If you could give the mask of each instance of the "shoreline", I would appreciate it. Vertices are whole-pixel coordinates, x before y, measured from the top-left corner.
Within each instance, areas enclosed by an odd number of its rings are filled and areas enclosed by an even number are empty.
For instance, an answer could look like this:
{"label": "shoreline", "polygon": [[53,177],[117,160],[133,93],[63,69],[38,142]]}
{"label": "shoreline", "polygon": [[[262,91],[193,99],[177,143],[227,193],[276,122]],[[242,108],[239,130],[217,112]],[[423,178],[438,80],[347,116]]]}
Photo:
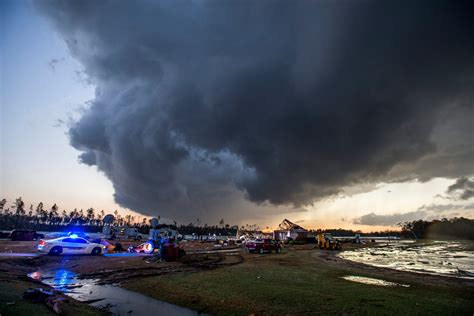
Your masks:
{"label": "shoreline", "polygon": [[432,285],[439,285],[440,283],[445,285],[468,286],[474,287],[474,280],[452,276],[435,274],[423,272],[400,270],[388,267],[381,267],[351,260],[339,257],[336,253],[323,253],[315,255],[320,258],[318,259],[335,262],[350,270],[370,273],[374,273],[391,278],[407,279],[414,280],[418,283],[424,283]]}

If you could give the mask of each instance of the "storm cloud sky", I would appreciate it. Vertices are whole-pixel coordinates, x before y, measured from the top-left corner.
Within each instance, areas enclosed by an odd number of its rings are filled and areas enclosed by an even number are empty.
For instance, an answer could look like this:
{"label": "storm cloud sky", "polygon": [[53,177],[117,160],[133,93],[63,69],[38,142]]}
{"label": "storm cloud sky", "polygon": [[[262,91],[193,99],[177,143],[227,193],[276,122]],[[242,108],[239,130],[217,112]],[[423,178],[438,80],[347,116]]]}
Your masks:
{"label": "storm cloud sky", "polygon": [[70,144],[80,152],[80,162],[99,168],[113,183],[116,203],[145,214],[186,219],[204,213],[211,218],[251,209],[252,203],[298,207],[341,192],[341,188],[361,184],[413,180],[426,181],[435,177],[458,178],[474,174],[474,102],[474,13],[472,1],[409,1],[402,5],[397,1],[46,1],[36,1],[37,7],[52,23],[67,44],[72,56],[82,64],[90,82],[97,87],[95,97],[69,129]]}
{"label": "storm cloud sky", "polygon": [[381,226],[397,226],[401,223],[422,219],[429,220],[454,217],[462,217],[474,211],[474,203],[462,205],[456,204],[437,204],[423,205],[416,210],[402,213],[379,214],[372,212],[353,219],[352,223],[360,225],[367,225],[372,226],[376,225]]}
{"label": "storm cloud sky", "polygon": [[467,200],[471,198],[474,198],[474,180],[464,177],[457,179],[455,183],[448,187],[447,192],[448,194],[453,195],[454,195],[454,198],[463,200]]}

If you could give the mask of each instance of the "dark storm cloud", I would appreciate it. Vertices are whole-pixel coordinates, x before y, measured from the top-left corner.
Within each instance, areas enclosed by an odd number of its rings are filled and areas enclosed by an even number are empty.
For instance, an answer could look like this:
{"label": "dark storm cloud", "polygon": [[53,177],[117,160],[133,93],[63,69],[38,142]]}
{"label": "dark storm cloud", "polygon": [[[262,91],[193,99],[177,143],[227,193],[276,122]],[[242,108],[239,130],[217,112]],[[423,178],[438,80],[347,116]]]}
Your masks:
{"label": "dark storm cloud", "polygon": [[353,224],[375,226],[379,225],[384,226],[394,226],[400,223],[426,218],[427,212],[418,210],[412,212],[402,213],[398,213],[386,215],[382,214],[369,213],[362,216],[353,220]]}
{"label": "dark storm cloud", "polygon": [[[429,220],[445,218],[456,216],[465,216],[474,210],[474,204],[431,204],[427,205],[423,205],[414,211],[404,213],[382,214],[377,214],[373,212],[363,215],[357,218],[353,219],[352,223],[362,225],[369,225],[394,226],[400,223],[417,220]],[[459,214],[460,211],[463,214]]]}
{"label": "dark storm cloud", "polygon": [[[468,1],[409,1],[402,7],[398,1],[142,1],[38,1],[38,8],[50,18],[67,43],[71,52],[83,65],[90,79],[97,87],[96,99],[70,131],[71,144],[81,152],[81,162],[95,165],[109,177],[114,185],[117,203],[151,215],[157,209],[169,216],[184,217],[192,214],[242,211],[229,207],[242,198],[244,192],[251,202],[302,205],[338,192],[345,186],[401,179],[458,176],[457,164],[441,168],[447,162],[457,161],[463,172],[474,173],[471,162],[474,157],[470,143],[472,134],[474,54],[472,4]],[[457,133],[456,150],[448,151],[449,143],[436,133],[441,127]],[[450,114],[460,112],[466,115],[459,117]]]}
{"label": "dark storm cloud", "polygon": [[446,192],[448,194],[456,199],[467,200],[473,197],[474,197],[474,180],[464,177],[457,179],[455,183],[449,186]]}

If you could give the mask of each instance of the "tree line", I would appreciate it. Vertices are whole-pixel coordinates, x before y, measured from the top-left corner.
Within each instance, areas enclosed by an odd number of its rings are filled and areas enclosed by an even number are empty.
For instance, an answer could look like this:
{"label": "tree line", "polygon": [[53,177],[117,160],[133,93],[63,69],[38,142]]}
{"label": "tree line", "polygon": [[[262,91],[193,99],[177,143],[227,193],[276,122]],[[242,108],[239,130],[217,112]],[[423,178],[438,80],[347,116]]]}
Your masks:
{"label": "tree line", "polygon": [[448,219],[444,218],[440,220],[434,220],[430,221],[418,220],[410,222],[401,223],[402,230],[401,232],[402,236],[420,239],[461,239],[474,240],[474,220],[461,217],[454,217],[456,218]]}
{"label": "tree line", "polygon": [[[27,229],[42,231],[58,231],[73,230],[80,226],[82,231],[89,232],[100,232],[105,224],[103,220],[106,214],[105,210],[97,211],[92,207],[85,210],[76,208],[72,211],[60,210],[56,203],[47,209],[41,201],[35,207],[32,203],[28,208],[21,197],[15,199],[11,206],[7,206],[7,199],[0,199],[0,230]],[[178,225],[176,221],[169,225],[162,224],[157,226],[157,228],[163,228],[165,227],[178,230],[181,234],[192,234],[192,233],[204,235],[214,234],[227,235],[235,235],[240,226],[236,225],[228,225],[222,218],[218,225],[201,224],[198,218],[195,223],[191,223],[187,225]],[[150,218],[132,215],[131,214],[121,215],[116,209],[113,213],[114,219],[111,226],[126,226],[138,228],[141,233],[148,234],[151,227]],[[257,225],[246,225],[241,228],[255,229],[259,228]]]}
{"label": "tree line", "polygon": [[[6,199],[0,200],[0,229],[7,229],[24,228],[46,230],[43,228],[54,227],[72,226],[76,225],[94,227],[100,228],[104,224],[103,219],[106,215],[104,210],[97,211],[93,208],[89,208],[85,210],[76,208],[72,211],[60,210],[58,204],[53,204],[50,208],[46,208],[42,202],[38,203],[35,207],[32,203],[28,208],[20,196],[14,201],[12,205],[8,207]],[[137,217],[132,215],[121,216],[116,209],[114,213],[114,221],[113,225],[119,226],[130,225],[148,225],[146,217],[140,222],[137,221]]]}
{"label": "tree line", "polygon": [[[76,208],[72,211],[60,210],[57,204],[53,204],[49,209],[41,202],[35,206],[31,204],[28,208],[20,196],[15,200],[11,206],[7,206],[7,199],[0,199],[0,230],[29,229],[40,231],[59,231],[72,230],[80,226],[84,232],[100,232],[104,224],[103,219],[106,215],[104,210],[96,211],[93,207],[85,210]],[[323,233],[330,233],[334,236],[353,236],[357,234],[368,236],[396,236],[421,239],[467,239],[474,240],[474,220],[461,217],[456,218],[427,221],[419,220],[410,222],[400,223],[401,231],[393,230],[365,233],[357,230],[343,229],[323,229]],[[181,234],[212,235],[236,235],[238,230],[259,232],[261,229],[257,224],[231,225],[221,219],[218,225],[201,224],[199,217],[195,222],[184,225],[178,225],[176,221],[170,225],[160,224],[157,228],[167,227],[178,230]],[[126,226],[138,228],[141,233],[147,234],[151,227],[150,218],[137,216],[129,214],[121,215],[116,209],[113,213],[114,217],[113,226]],[[321,232],[321,230],[309,230],[315,233]],[[270,230],[267,225],[266,231]]]}
{"label": "tree line", "polygon": [[381,231],[365,232],[365,233],[359,230],[343,229],[340,228],[336,229],[330,229],[318,230],[315,232],[320,233],[318,232],[325,233],[330,233],[332,236],[337,237],[349,237],[354,236],[358,233],[360,236],[383,237],[401,237],[401,233],[400,230],[389,230]]}

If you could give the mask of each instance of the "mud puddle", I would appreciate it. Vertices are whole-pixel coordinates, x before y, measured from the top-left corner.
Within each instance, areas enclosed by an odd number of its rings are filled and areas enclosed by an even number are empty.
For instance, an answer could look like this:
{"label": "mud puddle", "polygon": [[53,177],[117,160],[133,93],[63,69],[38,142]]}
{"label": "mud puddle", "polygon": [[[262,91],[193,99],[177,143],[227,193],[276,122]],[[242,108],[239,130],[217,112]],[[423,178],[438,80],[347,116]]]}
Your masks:
{"label": "mud puddle", "polygon": [[439,275],[468,279],[474,279],[474,251],[473,242],[465,241],[438,241],[427,243],[406,243],[402,242],[373,247],[361,248],[342,252],[339,256],[344,259],[362,263],[379,267],[384,267],[398,270]]}
{"label": "mud puddle", "polygon": [[78,279],[78,275],[70,270],[63,269],[48,271],[36,271],[27,275],[31,278],[37,280],[79,301],[85,302],[95,307],[108,310],[114,315],[150,315],[150,312],[157,315],[203,315],[198,312],[149,297],[142,294],[124,289],[115,285],[107,284],[98,284],[99,280],[93,279]]}
{"label": "mud puddle", "polygon": [[366,284],[370,285],[383,286],[392,287],[397,286],[406,287],[410,287],[409,285],[401,284],[387,281],[379,279],[365,277],[357,276],[344,276],[343,279],[354,282]]}

